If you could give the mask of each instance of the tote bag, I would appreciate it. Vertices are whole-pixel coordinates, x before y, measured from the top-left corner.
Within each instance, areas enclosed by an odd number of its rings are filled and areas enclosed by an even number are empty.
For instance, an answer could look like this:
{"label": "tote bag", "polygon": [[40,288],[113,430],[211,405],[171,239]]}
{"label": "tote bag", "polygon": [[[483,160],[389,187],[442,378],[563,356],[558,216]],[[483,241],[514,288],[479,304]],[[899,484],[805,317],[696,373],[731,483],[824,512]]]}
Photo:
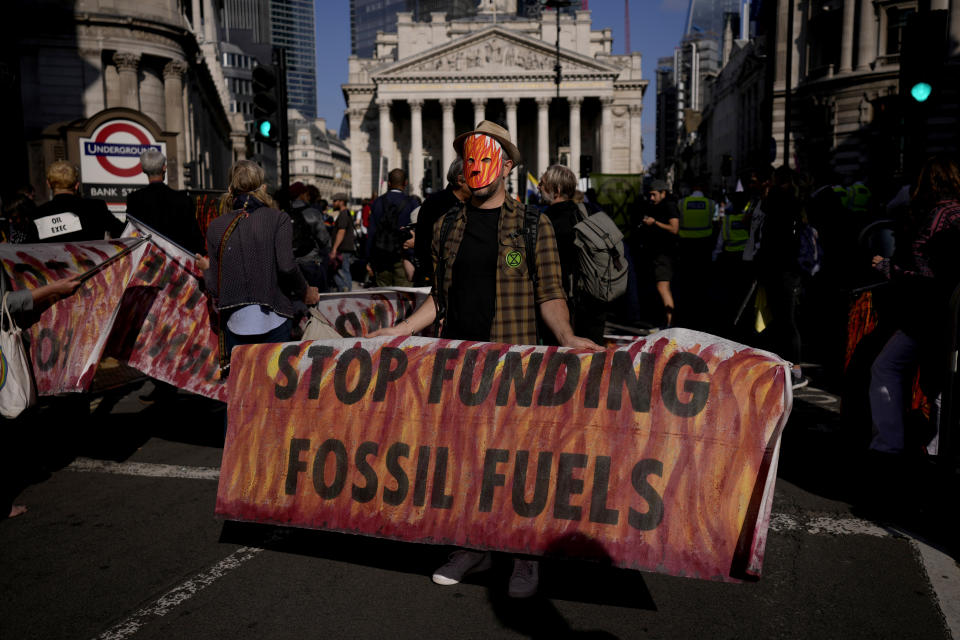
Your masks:
{"label": "tote bag", "polygon": [[23,343],[21,333],[8,309],[8,292],[3,295],[2,306],[2,333],[0,333],[0,413],[7,418],[15,418],[25,409],[36,403],[36,392],[31,369]]}

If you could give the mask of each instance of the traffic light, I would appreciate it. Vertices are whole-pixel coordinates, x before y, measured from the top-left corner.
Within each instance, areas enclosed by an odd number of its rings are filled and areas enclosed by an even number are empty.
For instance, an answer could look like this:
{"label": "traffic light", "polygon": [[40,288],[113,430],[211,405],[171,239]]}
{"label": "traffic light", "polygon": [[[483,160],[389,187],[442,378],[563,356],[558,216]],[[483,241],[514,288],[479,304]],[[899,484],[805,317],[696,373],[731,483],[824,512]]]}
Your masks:
{"label": "traffic light", "polygon": [[255,131],[255,136],[257,140],[268,144],[275,145],[279,139],[280,131],[279,121],[280,93],[280,87],[275,69],[272,65],[257,65],[252,71],[252,85],[254,93],[253,103],[254,107]]}
{"label": "traffic light", "polygon": [[900,72],[899,83],[899,92],[910,105],[921,105],[937,97],[942,90],[942,72],[947,52],[949,15],[947,10],[918,12],[910,15],[904,28],[899,55]]}

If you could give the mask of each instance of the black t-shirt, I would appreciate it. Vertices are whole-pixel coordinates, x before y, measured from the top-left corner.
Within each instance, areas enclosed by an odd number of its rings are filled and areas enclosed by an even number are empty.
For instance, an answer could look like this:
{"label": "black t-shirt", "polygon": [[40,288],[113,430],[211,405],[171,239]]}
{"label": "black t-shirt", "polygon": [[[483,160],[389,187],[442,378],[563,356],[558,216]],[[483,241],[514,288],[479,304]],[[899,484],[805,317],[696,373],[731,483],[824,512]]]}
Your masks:
{"label": "black t-shirt", "polygon": [[[678,236],[655,225],[646,225],[641,222],[643,245],[645,251],[650,255],[673,255],[676,251]],[[647,206],[643,213],[652,217],[658,222],[669,224],[671,219],[679,219],[679,212],[675,203],[671,200],[663,200],[660,204]]]}
{"label": "black t-shirt", "polygon": [[501,209],[483,210],[467,206],[467,221],[463,237],[452,266],[452,279],[447,298],[447,315],[442,337],[455,339],[488,341],[496,306],[496,279],[499,244],[498,231]]}

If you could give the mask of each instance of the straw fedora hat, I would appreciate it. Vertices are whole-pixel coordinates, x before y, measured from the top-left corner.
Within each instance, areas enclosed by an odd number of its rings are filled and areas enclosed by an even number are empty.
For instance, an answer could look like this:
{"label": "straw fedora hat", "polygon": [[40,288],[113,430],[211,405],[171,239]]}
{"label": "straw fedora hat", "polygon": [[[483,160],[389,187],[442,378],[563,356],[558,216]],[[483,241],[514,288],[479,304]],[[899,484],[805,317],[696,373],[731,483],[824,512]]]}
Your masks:
{"label": "straw fedora hat", "polygon": [[488,136],[498,141],[507,154],[509,158],[513,161],[514,167],[521,164],[522,158],[518,148],[511,142],[508,131],[502,127],[488,120],[483,120],[477,126],[475,130],[467,132],[457,136],[453,142],[453,146],[459,156],[463,157],[463,148],[465,139],[469,136],[475,134],[480,134]]}

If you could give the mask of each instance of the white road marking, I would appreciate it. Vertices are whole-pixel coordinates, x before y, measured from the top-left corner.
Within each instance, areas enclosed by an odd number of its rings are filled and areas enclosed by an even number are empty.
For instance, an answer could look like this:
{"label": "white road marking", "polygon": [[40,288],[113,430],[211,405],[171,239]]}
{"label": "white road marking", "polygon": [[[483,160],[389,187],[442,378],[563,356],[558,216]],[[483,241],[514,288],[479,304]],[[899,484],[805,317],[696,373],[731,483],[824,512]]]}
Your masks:
{"label": "white road marking", "polygon": [[911,543],[917,551],[937,599],[942,614],[953,638],[960,639],[960,568],[955,560],[941,551],[930,546],[918,539],[912,538]]}
{"label": "white road marking", "polygon": [[213,566],[167,592],[152,604],[139,610],[125,620],[98,636],[96,640],[122,640],[136,634],[142,627],[153,619],[164,616],[205,588],[259,554],[264,549],[249,547],[241,547]]}
{"label": "white road marking", "polygon": [[218,480],[220,471],[219,467],[196,467],[151,463],[129,462],[117,462],[91,459],[80,457],[66,467],[67,470],[81,472],[94,472],[138,476],[209,480]]}

